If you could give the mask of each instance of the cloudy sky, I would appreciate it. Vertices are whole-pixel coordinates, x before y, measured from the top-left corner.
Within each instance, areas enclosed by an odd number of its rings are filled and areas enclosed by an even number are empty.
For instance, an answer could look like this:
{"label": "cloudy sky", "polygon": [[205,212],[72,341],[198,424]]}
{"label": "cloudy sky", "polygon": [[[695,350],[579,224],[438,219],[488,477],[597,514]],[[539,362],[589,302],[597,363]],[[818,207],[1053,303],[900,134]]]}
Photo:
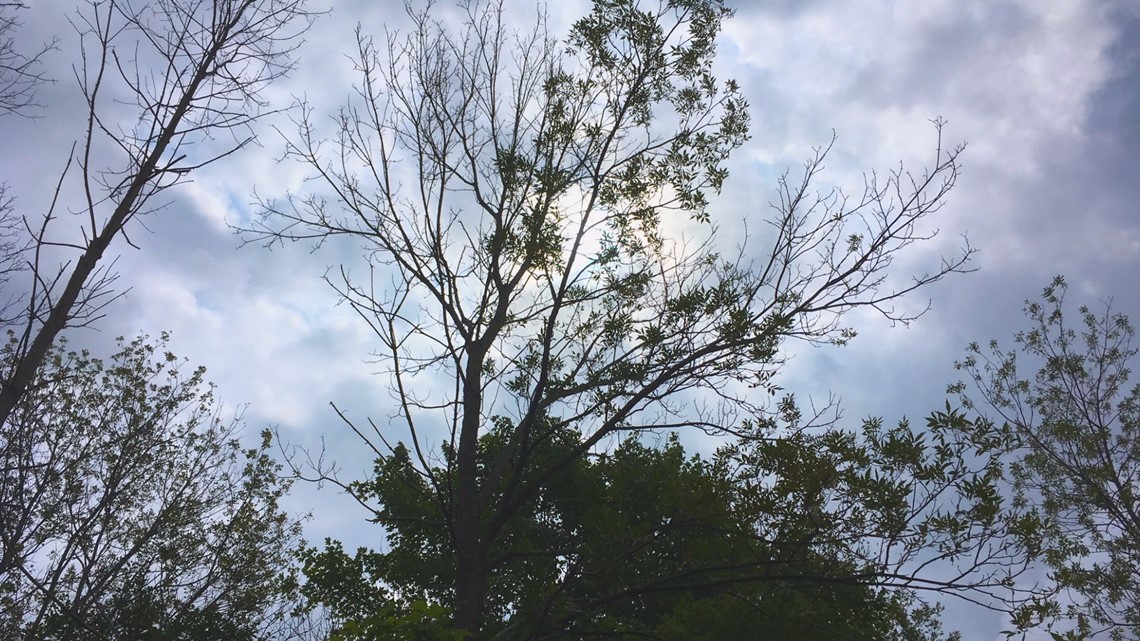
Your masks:
{"label": "cloudy sky", "polygon": [[[1071,301],[1094,305],[1113,297],[1118,309],[1140,318],[1140,4],[1127,0],[893,0],[737,0],[737,14],[725,27],[717,62],[718,75],[737,79],[751,103],[752,140],[732,158],[730,182],[712,209],[727,222],[765,214],[780,172],[798,167],[814,148],[839,134],[824,183],[858,188],[864,171],[929,162],[935,140],[930,118],[944,118],[946,142],[968,142],[962,177],[938,219],[939,240],[913,252],[904,266],[921,267],[967,235],[977,254],[977,272],[938,283],[913,303],[932,306],[928,314],[904,329],[869,314],[852,318],[861,335],[847,348],[796,348],[779,384],[805,397],[841,396],[847,421],[870,415],[917,418],[943,404],[945,385],[956,378],[952,365],[970,340],[1006,339],[1021,326],[1021,305],[1058,273],[1068,277]],[[277,162],[283,144],[266,126],[261,145],[195,174],[195,181],[170,194],[168,206],[131,235],[140,250],[117,244],[122,283],[131,289],[95,330],[74,336],[74,340],[100,347],[118,335],[173,330],[175,351],[207,366],[226,403],[245,409],[251,431],[272,424],[300,444],[324,443],[351,475],[368,462],[327,405],[332,400],[351,414],[383,420],[392,414],[391,397],[367,356],[376,346],[363,326],[320,279],[327,269],[360,254],[353,246],[242,249],[227,223],[247,218],[254,193],[273,195],[304,188],[304,168]],[[42,89],[38,120],[0,119],[0,171],[26,212],[43,212],[73,140],[81,134],[78,94],[71,67],[77,61],[75,37],[66,20],[75,3],[36,0],[20,36],[28,46],[58,34],[60,47],[44,60],[56,83]],[[354,79],[346,48],[356,24],[376,33],[403,20],[387,3],[339,2],[310,31],[295,73],[266,94],[280,105],[305,95],[318,111],[331,112],[349,93]],[[295,501],[313,514],[309,537],[342,536],[355,545],[373,537],[360,523],[361,515],[330,491],[305,489]],[[998,633],[1001,621],[954,610],[981,639]],[[556,31],[583,12],[585,2],[565,2],[550,11]],[[507,0],[508,14],[523,25],[533,20],[533,4]]]}

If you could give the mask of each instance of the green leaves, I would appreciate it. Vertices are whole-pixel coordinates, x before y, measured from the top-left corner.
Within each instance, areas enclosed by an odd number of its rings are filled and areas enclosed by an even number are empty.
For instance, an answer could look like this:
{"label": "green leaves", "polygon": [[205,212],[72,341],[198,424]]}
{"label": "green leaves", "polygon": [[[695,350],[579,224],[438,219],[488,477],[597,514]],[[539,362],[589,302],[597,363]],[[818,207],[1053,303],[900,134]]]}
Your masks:
{"label": "green leaves", "polygon": [[[1059,275],[1043,290],[1041,300],[1024,303],[1030,327],[1014,335],[1015,349],[1004,352],[995,340],[984,350],[977,344],[970,344],[967,358],[956,364],[972,381],[980,399],[971,405],[1003,422],[1000,427],[988,422],[987,444],[1010,453],[1015,507],[1022,511],[1010,527],[1030,552],[1051,566],[1057,589],[1068,589],[1080,597],[1067,607],[1048,599],[1017,623],[1023,627],[1064,617],[1077,622],[1077,632],[1064,632],[1060,638],[1089,633],[1089,622],[1112,629],[1113,638],[1121,638],[1140,621],[1140,523],[1135,487],[1140,477],[1140,416],[1136,410],[1140,397],[1140,385],[1129,390],[1130,363],[1138,351],[1130,345],[1134,333],[1128,319],[1106,304],[1101,314],[1079,306],[1079,325],[1072,327],[1065,312],[1066,282]],[[952,388],[965,396],[968,387],[961,382]],[[1037,368],[1033,374],[1022,373],[1026,367]]]}
{"label": "green leaves", "polygon": [[[105,362],[84,351],[68,351],[66,342],[51,350],[23,400],[0,430],[0,618],[12,622],[21,638],[132,639],[205,638],[260,639],[280,629],[294,606],[297,586],[292,558],[300,527],[278,504],[290,484],[280,477],[280,466],[268,454],[270,435],[263,432],[260,445],[243,450],[237,439],[240,422],[224,420],[214,404],[213,389],[203,382],[204,369],[193,369],[166,349],[167,334],[155,344],[142,337],[130,341],[118,340],[119,351]],[[8,364],[14,342],[2,354]]]}
{"label": "green leaves", "polygon": [[[836,634],[876,640],[894,634],[916,639],[937,639],[941,634],[930,613],[904,587],[927,580],[922,574],[911,578],[903,570],[916,559],[936,554],[967,572],[978,571],[977,586],[1001,586],[1020,558],[1006,535],[1028,541],[1039,535],[1040,524],[1027,515],[1012,521],[996,489],[996,454],[974,440],[975,427],[961,412],[948,408],[929,416],[926,431],[914,431],[905,420],[886,429],[878,419],[867,420],[860,431],[801,427],[779,436],[754,425],[751,439],[721,448],[711,459],[687,454],[675,434],[663,440],[632,438],[579,459],[546,481],[532,502],[525,504],[489,547],[492,577],[487,600],[493,616],[485,632],[509,638],[531,638],[560,631],[570,639],[605,633],[647,633],[666,639],[710,639],[768,629],[773,637],[832,638]],[[438,633],[453,598],[449,569],[451,553],[446,531],[433,523],[446,519],[447,507],[438,505],[408,464],[408,451],[399,445],[391,456],[379,460],[367,492],[360,486],[357,498],[374,498],[381,506],[375,520],[389,531],[387,552],[359,551],[350,559],[335,541],[306,554],[307,591],[334,613],[347,640],[377,629],[406,639],[399,626],[410,617]],[[580,435],[549,420],[532,448],[511,455],[522,477],[484,490],[495,501],[580,444]],[[480,440],[479,465],[486,470],[503,455],[516,425],[501,416]],[[422,597],[435,618],[414,614]],[[793,400],[785,399],[785,417],[796,417]],[[443,467],[431,470],[429,478],[446,478]],[[970,569],[978,557],[996,562]]]}

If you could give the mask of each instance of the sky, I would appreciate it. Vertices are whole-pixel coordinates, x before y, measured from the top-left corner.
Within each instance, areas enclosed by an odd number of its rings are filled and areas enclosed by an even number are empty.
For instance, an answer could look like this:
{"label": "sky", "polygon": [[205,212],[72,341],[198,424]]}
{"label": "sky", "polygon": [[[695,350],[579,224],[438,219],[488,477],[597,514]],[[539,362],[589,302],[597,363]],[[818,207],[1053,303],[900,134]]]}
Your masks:
{"label": "sky", "polygon": [[[1008,340],[1022,325],[1022,301],[1037,296],[1055,274],[1066,276],[1073,305],[1113,300],[1114,308],[1140,319],[1140,3],[1123,0],[895,0],[737,0],[719,45],[716,74],[737,80],[752,106],[751,140],[731,158],[729,180],[711,210],[724,225],[765,215],[781,172],[798,169],[814,148],[838,137],[820,185],[859,188],[864,172],[928,163],[936,140],[931,118],[945,119],[944,142],[966,142],[962,176],[937,220],[938,240],[916,248],[899,267],[920,269],[967,237],[978,251],[974,273],[952,277],[921,292],[912,305],[931,308],[921,319],[902,328],[869,313],[849,317],[860,335],[846,348],[788,345],[792,357],[777,382],[803,398],[839,397],[848,424],[867,416],[919,418],[944,404],[946,385],[958,379],[952,365],[970,341]],[[251,433],[272,425],[293,442],[316,448],[322,441],[349,477],[369,465],[366,454],[328,406],[332,401],[351,415],[384,421],[393,413],[392,399],[369,354],[378,347],[366,328],[320,279],[328,269],[361,256],[356,246],[244,248],[228,225],[249,218],[255,197],[306,190],[305,168],[279,161],[283,141],[270,125],[289,126],[281,117],[260,126],[260,145],[195,173],[193,181],[168,193],[167,206],[131,232],[137,251],[120,242],[113,247],[122,284],[130,290],[93,329],[73,334],[73,342],[106,349],[116,336],[172,330],[174,351],[206,366],[222,400],[243,412]],[[81,135],[81,104],[72,70],[77,58],[76,37],[66,21],[75,3],[39,0],[25,14],[21,41],[29,46],[59,36],[58,48],[43,61],[55,83],[42,88],[37,119],[0,119],[0,176],[8,182],[22,212],[44,212],[72,142]],[[316,21],[297,53],[297,69],[264,93],[276,105],[304,95],[318,114],[329,114],[350,94],[355,77],[347,55],[354,27],[379,35],[403,24],[401,3],[342,2]],[[311,540],[338,535],[351,545],[375,543],[361,512],[330,489],[299,488],[292,501],[313,514],[306,533]],[[947,627],[963,626],[969,638],[999,638],[1000,618],[953,606]],[[581,1],[558,3],[548,11],[558,34],[587,6]],[[524,27],[534,21],[534,4],[507,0],[507,17]]]}

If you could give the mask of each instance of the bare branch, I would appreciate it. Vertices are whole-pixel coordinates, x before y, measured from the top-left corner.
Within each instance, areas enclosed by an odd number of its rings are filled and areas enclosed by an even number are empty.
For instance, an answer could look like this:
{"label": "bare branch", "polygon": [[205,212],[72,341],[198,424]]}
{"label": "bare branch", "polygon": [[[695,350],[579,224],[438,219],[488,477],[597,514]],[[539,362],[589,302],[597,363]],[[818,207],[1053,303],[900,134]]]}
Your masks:
{"label": "bare branch", "polygon": [[[112,0],[92,3],[73,20],[84,53],[74,72],[87,103],[87,130],[74,158],[85,202],[72,210],[85,214],[84,240],[76,255],[49,281],[40,248],[53,243],[48,236],[56,205],[55,201],[33,238],[36,247],[24,325],[14,331],[22,337],[17,358],[10,362],[0,390],[0,424],[13,410],[59,333],[66,327],[92,323],[117,295],[109,289],[116,276],[102,261],[116,237],[126,238],[126,227],[138,216],[162,207],[153,197],[185,180],[190,172],[245,147],[253,138],[253,123],[272,109],[259,96],[260,89],[291,70],[291,55],[312,18],[304,0],[162,0],[146,3]],[[111,94],[121,92],[134,109],[132,125],[124,128],[105,106]],[[223,144],[221,151],[196,152],[195,143]],[[214,138],[223,133],[234,140],[227,146]],[[100,158],[114,158],[105,165],[96,164],[96,147]]]}

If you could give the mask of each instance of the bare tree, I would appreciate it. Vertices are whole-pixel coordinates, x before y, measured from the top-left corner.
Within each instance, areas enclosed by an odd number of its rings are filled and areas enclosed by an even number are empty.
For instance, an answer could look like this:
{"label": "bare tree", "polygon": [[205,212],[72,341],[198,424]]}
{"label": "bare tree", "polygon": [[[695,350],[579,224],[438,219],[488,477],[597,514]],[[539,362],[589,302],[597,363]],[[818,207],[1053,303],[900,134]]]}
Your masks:
{"label": "bare tree", "polygon": [[[0,377],[0,424],[8,419],[61,330],[93,322],[115,295],[111,288],[116,276],[102,260],[115,239],[124,236],[132,220],[158,207],[154,196],[183,181],[192,172],[254,142],[253,123],[272,108],[258,95],[262,88],[291,69],[291,54],[311,19],[304,0],[98,0],[90,2],[73,21],[80,37],[82,56],[74,71],[87,106],[85,135],[74,147],[47,213],[40,219],[26,214],[21,219],[33,245],[28,255],[30,281],[21,318],[10,326],[19,340],[14,355]],[[80,234],[69,236],[50,233],[61,209],[78,214],[83,221]],[[69,181],[77,173],[79,202],[68,202]],[[52,258],[57,251],[74,252],[74,257],[54,267]]]}
{"label": "bare tree", "polygon": [[[576,23],[564,47],[554,41],[542,20],[531,34],[512,33],[498,4],[465,4],[465,27],[454,35],[427,10],[411,12],[414,25],[406,39],[390,33],[385,47],[358,33],[359,96],[337,114],[337,132],[330,145],[309,112],[289,144],[289,155],[310,166],[325,190],[267,205],[263,224],[246,230],[250,241],[357,239],[365,249],[371,271],[362,277],[343,267],[327,280],[375,331],[399,410],[392,423],[406,426],[413,460],[455,548],[454,626],[471,631],[484,629],[488,579],[509,556],[500,546],[502,532],[562,469],[623,433],[657,429],[732,430],[740,412],[758,412],[755,388],[770,390],[784,340],[843,343],[855,335],[841,318],[854,307],[872,307],[896,322],[914,318],[891,303],[968,265],[970,248],[893,289],[885,278],[899,252],[932,236],[921,226],[941,208],[958,175],[958,148],[935,147],[928,170],[869,175],[862,193],[814,192],[829,147],[815,150],[800,178],[784,177],[770,213],[749,214],[766,225],[727,256],[718,253],[709,198],[725,181],[724,160],[747,139],[747,106],[734,82],[719,83],[709,72],[720,22],[730,13],[719,0],[651,2],[597,2],[590,14]],[[493,426],[505,432],[505,444],[491,462],[479,462],[479,438]],[[534,456],[546,441],[570,428],[579,440],[553,460]],[[392,436],[376,427],[373,440],[379,460],[390,458]],[[686,240],[675,229],[691,220],[703,223],[704,239]],[[360,435],[368,429],[344,417]]]}

